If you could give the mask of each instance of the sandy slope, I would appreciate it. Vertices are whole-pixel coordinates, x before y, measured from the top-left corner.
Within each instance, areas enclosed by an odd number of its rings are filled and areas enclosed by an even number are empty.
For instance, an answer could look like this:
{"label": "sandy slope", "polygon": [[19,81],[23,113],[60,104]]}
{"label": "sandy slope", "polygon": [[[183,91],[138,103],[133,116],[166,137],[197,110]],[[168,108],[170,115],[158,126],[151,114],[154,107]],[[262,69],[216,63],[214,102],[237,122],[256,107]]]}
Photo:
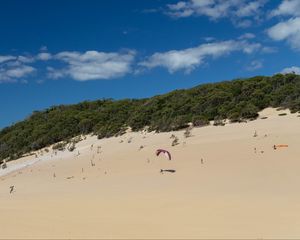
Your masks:
{"label": "sandy slope", "polygon": [[[183,131],[173,133],[179,137],[179,145],[172,147],[170,137],[172,133],[129,133],[120,137],[100,140],[95,137],[89,137],[77,144],[77,149],[73,152],[60,152],[56,155],[51,152],[38,157],[38,162],[1,177],[0,182],[0,238],[7,238],[231,238],[300,238],[300,119],[296,113],[278,117],[279,112],[272,109],[266,109],[260,115],[269,117],[246,123],[229,124],[223,127],[211,126],[193,129],[191,138],[183,138]],[[163,157],[156,158],[154,151],[158,148],[164,148],[171,151],[173,158],[170,162]],[[32,162],[37,160],[33,155],[10,163],[9,169]],[[288,148],[273,150],[273,144],[289,144]],[[176,173],[159,173],[160,168],[175,169]],[[16,187],[11,195],[8,188],[13,185]],[[252,137],[256,129],[258,136]],[[142,144],[144,149],[138,150]],[[201,157],[205,162],[201,164]],[[131,144],[127,141],[132,138]]]}

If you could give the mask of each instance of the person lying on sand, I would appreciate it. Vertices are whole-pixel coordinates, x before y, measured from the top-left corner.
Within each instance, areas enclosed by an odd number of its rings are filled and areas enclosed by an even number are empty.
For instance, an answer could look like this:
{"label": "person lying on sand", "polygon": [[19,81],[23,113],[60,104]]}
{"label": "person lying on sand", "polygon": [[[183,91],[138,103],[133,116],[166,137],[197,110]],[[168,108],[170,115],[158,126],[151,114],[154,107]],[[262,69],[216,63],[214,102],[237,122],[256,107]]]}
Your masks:
{"label": "person lying on sand", "polygon": [[160,173],[166,172],[175,173],[176,171],[177,170],[169,169],[162,169],[161,168]]}

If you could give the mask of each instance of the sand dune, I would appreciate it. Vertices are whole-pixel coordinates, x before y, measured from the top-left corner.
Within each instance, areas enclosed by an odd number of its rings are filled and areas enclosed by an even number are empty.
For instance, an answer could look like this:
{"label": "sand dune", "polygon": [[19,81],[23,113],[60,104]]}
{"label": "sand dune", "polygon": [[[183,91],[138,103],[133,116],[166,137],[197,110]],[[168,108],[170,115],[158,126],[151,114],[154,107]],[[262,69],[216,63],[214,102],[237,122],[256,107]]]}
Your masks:
{"label": "sand dune", "polygon": [[[51,148],[48,153],[39,154],[37,158],[33,155],[9,163],[8,169],[0,171],[0,227],[0,238],[118,238],[172,238],[296,238],[300,239],[300,194],[298,190],[300,181],[300,117],[287,111],[278,111],[269,108],[260,113],[260,118],[254,121],[193,129],[191,137],[185,138],[182,131],[167,133],[139,133],[129,132],[123,136],[99,140],[93,135],[77,144],[74,152],[65,151],[54,154]],[[157,148],[163,148],[172,152],[172,161],[168,160],[162,156],[158,157],[154,154]],[[179,138],[179,144],[172,147],[172,133]],[[289,147],[272,149],[275,144],[287,144]],[[175,173],[165,172],[161,174],[159,169],[175,169]],[[287,116],[278,116],[282,112],[287,112]],[[10,195],[10,186],[14,186],[14,190]]]}

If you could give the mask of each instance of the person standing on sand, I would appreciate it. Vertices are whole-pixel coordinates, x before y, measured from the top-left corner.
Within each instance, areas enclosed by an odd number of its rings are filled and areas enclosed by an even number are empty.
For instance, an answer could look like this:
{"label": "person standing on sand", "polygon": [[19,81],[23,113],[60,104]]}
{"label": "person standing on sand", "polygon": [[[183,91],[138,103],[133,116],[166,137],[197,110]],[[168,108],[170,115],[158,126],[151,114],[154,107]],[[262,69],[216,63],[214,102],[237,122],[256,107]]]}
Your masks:
{"label": "person standing on sand", "polygon": [[201,164],[205,163],[204,162],[202,157],[201,160]]}
{"label": "person standing on sand", "polygon": [[14,186],[10,186],[10,195],[14,190]]}

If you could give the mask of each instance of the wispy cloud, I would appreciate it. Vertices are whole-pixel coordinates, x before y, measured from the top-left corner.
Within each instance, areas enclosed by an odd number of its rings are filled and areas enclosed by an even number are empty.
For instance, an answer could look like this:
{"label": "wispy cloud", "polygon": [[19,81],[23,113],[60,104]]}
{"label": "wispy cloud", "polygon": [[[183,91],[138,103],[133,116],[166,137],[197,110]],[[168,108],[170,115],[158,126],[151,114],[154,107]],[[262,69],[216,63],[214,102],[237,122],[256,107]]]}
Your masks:
{"label": "wispy cloud", "polygon": [[25,58],[26,60],[27,58],[20,57],[4,56],[0,56],[0,83],[3,82],[14,82],[25,77],[26,77],[36,71],[34,67],[26,65],[24,62]]}
{"label": "wispy cloud", "polygon": [[14,56],[9,56],[11,55],[7,56],[0,56],[0,63],[6,62],[11,60],[15,60],[17,58]]}
{"label": "wispy cloud", "polygon": [[[268,47],[263,46],[259,43],[249,41],[256,36],[251,33],[245,33],[236,40],[220,41],[211,38],[206,40],[211,41],[191,48],[167,51],[165,52],[157,52],[136,61],[136,50],[124,50],[117,52],[103,52],[94,50],[82,52],[74,51],[64,51],[56,53],[50,53],[47,49],[34,55],[19,56],[7,55],[0,55],[0,82],[26,82],[27,78],[36,72],[40,82],[46,79],[60,79],[65,78],[79,81],[102,80],[118,78],[122,77],[128,74],[140,74],[145,72],[145,70],[161,67],[165,68],[171,73],[182,70],[186,73],[189,73],[198,67],[206,63],[211,59],[218,58],[236,52],[241,52],[245,54],[250,54],[259,51],[263,53],[268,52]],[[252,68],[258,68],[258,63],[253,64]]]}
{"label": "wispy cloud", "polygon": [[39,62],[47,62],[45,67],[38,70],[40,74],[45,74],[41,77],[46,77],[54,79],[63,78],[70,78],[79,81],[83,81],[103,79],[110,79],[124,76],[132,71],[132,64],[134,63],[136,52],[131,50],[120,52],[114,52],[108,53],[96,51],[77,52],[65,51],[54,54],[47,52],[47,48],[43,48],[43,51],[35,55],[29,56],[0,55],[0,82],[15,82],[19,81],[26,82],[25,78],[30,76],[32,73],[37,71],[36,64]]}
{"label": "wispy cloud", "polygon": [[55,59],[62,62],[66,64],[65,67],[60,69],[48,68],[48,76],[52,78],[70,77],[75,80],[82,81],[101,79],[110,79],[114,78],[121,77],[130,72],[131,72],[131,66],[134,60],[135,56],[135,51],[127,51],[123,53],[109,53],[94,51],[87,51],[83,53],[79,52],[67,52],[61,52],[55,55],[54,58]]}
{"label": "wispy cloud", "polygon": [[298,0],[284,0],[277,8],[271,11],[270,16],[270,17],[279,16],[300,16],[300,1]]}
{"label": "wispy cloud", "polygon": [[276,41],[280,41],[284,40],[288,42],[291,47],[297,50],[300,50],[300,17],[295,17],[297,18],[292,18],[286,21],[283,21],[275,25],[267,30],[267,32],[270,38]]}
{"label": "wispy cloud", "polygon": [[246,69],[249,71],[254,71],[263,67],[263,61],[261,60],[255,60],[251,61],[249,65],[248,65]]}
{"label": "wispy cloud", "polygon": [[275,9],[270,12],[269,17],[280,17],[280,22],[271,27],[272,28],[267,29],[267,33],[270,38],[276,41],[286,41],[292,48],[296,50],[300,50],[300,0],[283,0],[279,6]]}
{"label": "wispy cloud", "polygon": [[252,39],[256,37],[255,34],[251,33],[246,33],[244,34],[243,34],[238,38],[242,40],[245,39]]}
{"label": "wispy cloud", "polygon": [[188,1],[180,1],[174,4],[168,4],[165,13],[170,16],[176,18],[184,18],[192,16],[206,16],[213,20],[217,20],[221,18],[228,18],[238,27],[250,27],[255,19],[255,21],[259,20],[263,13],[262,9],[267,1],[265,0],[257,0],[255,1],[245,0],[190,0]]}
{"label": "wispy cloud", "polygon": [[281,73],[286,74],[287,73],[291,73],[300,74],[300,67],[294,66],[286,68],[284,68],[281,72]]}
{"label": "wispy cloud", "polygon": [[201,65],[204,64],[207,58],[217,58],[222,56],[227,55],[233,52],[240,51],[245,53],[250,54],[262,48],[261,44],[257,43],[250,43],[246,41],[240,41],[230,40],[226,41],[202,44],[196,47],[180,50],[173,50],[165,52],[161,52],[155,53],[147,59],[139,63],[139,66],[145,67],[151,69],[157,67],[164,67],[171,73],[181,70],[186,71],[184,72],[189,73]]}
{"label": "wispy cloud", "polygon": [[47,61],[51,59],[52,59],[52,54],[51,54],[47,52],[43,52],[38,54],[37,53],[36,59],[39,60],[43,61]]}

